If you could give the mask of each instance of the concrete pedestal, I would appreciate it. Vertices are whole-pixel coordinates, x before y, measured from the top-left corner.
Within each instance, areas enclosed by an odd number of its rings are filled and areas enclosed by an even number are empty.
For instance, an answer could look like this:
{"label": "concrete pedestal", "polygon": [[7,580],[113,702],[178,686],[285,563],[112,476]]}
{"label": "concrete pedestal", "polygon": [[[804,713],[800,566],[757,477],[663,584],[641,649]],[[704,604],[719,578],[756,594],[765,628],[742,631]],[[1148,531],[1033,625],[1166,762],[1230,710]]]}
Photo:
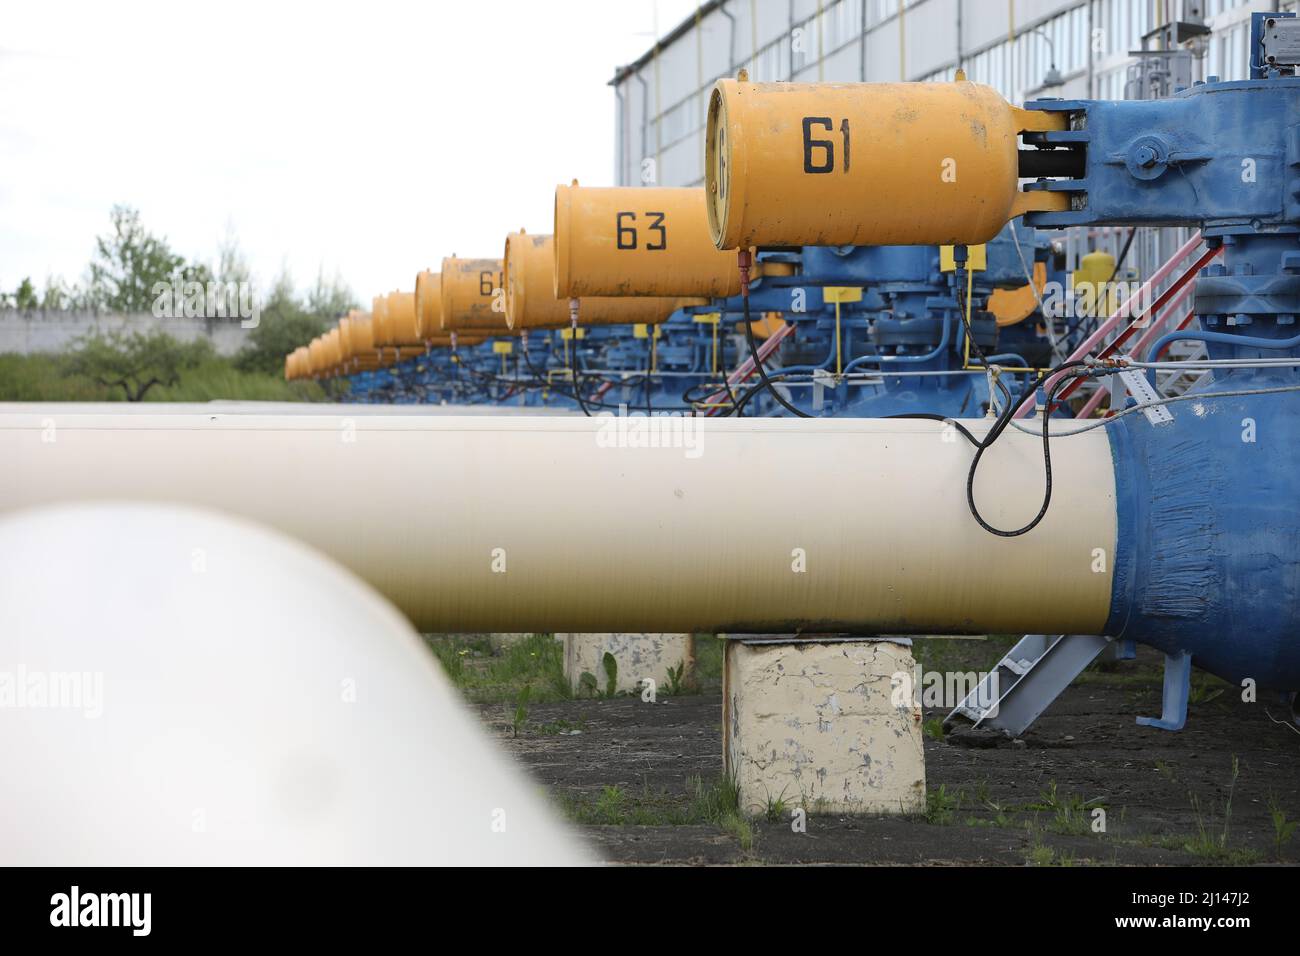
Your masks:
{"label": "concrete pedestal", "polygon": [[555,635],[564,642],[564,672],[575,693],[582,691],[582,677],[585,672],[595,678],[595,688],[602,693],[607,692],[609,677],[604,660],[606,653],[613,656],[616,667],[614,692],[642,693],[644,678],[655,681],[656,693],[668,690],[673,684],[669,672],[681,667],[681,680],[690,674],[693,663],[693,635],[684,633],[569,633]]}
{"label": "concrete pedestal", "polygon": [[802,640],[782,637],[767,639],[732,639],[727,642],[724,665],[724,765],[737,782],[742,810],[758,814],[776,801],[811,812],[868,813],[906,813],[923,811],[926,804],[922,712],[911,693],[914,662],[910,646],[893,642],[856,639]]}

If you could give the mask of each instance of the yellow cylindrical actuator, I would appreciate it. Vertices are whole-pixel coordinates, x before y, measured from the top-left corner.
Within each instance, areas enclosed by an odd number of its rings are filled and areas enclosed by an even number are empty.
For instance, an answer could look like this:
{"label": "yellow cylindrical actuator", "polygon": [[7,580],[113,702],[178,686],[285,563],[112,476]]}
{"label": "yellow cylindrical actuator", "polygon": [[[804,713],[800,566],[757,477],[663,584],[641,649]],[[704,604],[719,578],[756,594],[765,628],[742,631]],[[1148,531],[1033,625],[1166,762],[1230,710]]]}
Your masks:
{"label": "yellow cylindrical actuator", "polygon": [[351,328],[353,320],[353,314],[349,312],[349,315],[342,317],[338,320],[337,326],[339,333],[339,341],[341,356],[345,362],[354,356],[354,351],[352,347]]}
{"label": "yellow cylindrical actuator", "polygon": [[324,347],[323,356],[328,368],[333,372],[341,365],[343,358],[340,342],[340,332],[337,326],[324,334],[323,339]]}
{"label": "yellow cylindrical actuator", "polygon": [[[514,330],[537,328],[563,328],[570,325],[569,299],[557,299],[554,293],[554,264],[553,237],[549,235],[531,235],[520,232],[507,236],[504,261],[506,314],[509,327]],[[579,324],[584,325],[655,324],[663,322],[680,306],[706,304],[707,300],[666,297],[586,297],[581,300]]]}
{"label": "yellow cylindrical actuator", "polygon": [[508,334],[505,310],[503,260],[482,258],[463,259],[452,256],[442,260],[440,317],[442,332],[458,332],[466,331],[502,334]]}
{"label": "yellow cylindrical actuator", "polygon": [[709,229],[705,191],[701,188],[594,188],[575,185],[555,188],[555,262],[554,291],[557,298],[600,296],[735,296],[741,291],[735,255],[715,248]]}
{"label": "yellow cylindrical actuator", "polygon": [[310,372],[307,347],[301,346],[286,356],[285,373],[286,380],[294,380],[309,376]]}
{"label": "yellow cylindrical actuator", "polygon": [[317,336],[308,345],[308,356],[307,371],[310,376],[317,376],[323,373],[324,369],[323,362],[321,337]]}
{"label": "yellow cylindrical actuator", "polygon": [[441,335],[440,274],[425,270],[417,274],[414,293],[414,306],[420,333],[426,340],[436,335]]}
{"label": "yellow cylindrical actuator", "polygon": [[374,350],[373,325],[372,317],[366,313],[358,311],[350,314],[347,330],[347,335],[351,354],[355,356],[369,353]]}
{"label": "yellow cylindrical actuator", "polygon": [[390,336],[390,344],[399,345],[419,345],[423,343],[416,317],[414,292],[393,291],[386,298],[386,313]]}
{"label": "yellow cylindrical actuator", "polygon": [[990,87],[970,82],[841,84],[757,83],[723,78],[713,88],[708,112],[705,166],[709,225],[714,242],[721,250],[753,246],[936,244],[989,242],[1009,219],[1028,211],[1068,209],[1068,193],[1018,190],[1018,135],[1023,132],[1064,129],[1063,114],[1014,108]]}
{"label": "yellow cylindrical actuator", "polygon": [[373,343],[376,348],[393,344],[391,331],[387,319],[387,296],[379,295],[372,298],[372,327]]}

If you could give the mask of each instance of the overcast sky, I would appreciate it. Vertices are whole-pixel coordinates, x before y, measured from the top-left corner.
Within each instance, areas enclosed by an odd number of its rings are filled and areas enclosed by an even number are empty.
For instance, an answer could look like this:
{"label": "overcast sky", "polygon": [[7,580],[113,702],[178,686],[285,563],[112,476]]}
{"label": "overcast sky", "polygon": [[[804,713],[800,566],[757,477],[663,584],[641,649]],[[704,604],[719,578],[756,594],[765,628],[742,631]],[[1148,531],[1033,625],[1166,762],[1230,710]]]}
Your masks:
{"label": "overcast sky", "polygon": [[79,280],[115,202],[138,207],[145,224],[188,258],[215,262],[219,242],[232,230],[263,289],[286,264],[301,289],[322,269],[341,274],[362,302],[394,288],[411,289],[416,271],[437,266],[444,254],[499,256],[508,230],[551,231],[553,186],[576,177],[588,185],[610,185],[614,167],[614,70],[651,47],[655,22],[664,34],[695,9],[695,0],[484,0],[413,2],[157,2],[13,0],[0,8],[0,288],[11,293],[25,275],[43,289],[48,274]]}

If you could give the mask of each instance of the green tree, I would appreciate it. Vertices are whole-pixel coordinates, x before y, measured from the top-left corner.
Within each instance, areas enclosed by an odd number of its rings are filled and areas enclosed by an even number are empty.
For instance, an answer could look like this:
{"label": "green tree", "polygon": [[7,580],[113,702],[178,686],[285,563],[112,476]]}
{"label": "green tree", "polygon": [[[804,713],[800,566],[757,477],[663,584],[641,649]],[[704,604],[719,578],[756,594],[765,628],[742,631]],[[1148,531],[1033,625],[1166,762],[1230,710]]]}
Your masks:
{"label": "green tree", "polygon": [[287,270],[282,270],[260,311],[260,323],[249,332],[248,343],[236,357],[236,366],[243,371],[282,375],[285,356],[299,346],[306,344],[326,329],[336,314],[330,311],[334,307],[331,298],[337,292],[320,292],[322,285],[318,280],[316,292],[319,298],[307,309],[298,301],[292,279]]}
{"label": "green tree", "polygon": [[97,237],[95,253],[90,266],[90,278],[100,303],[107,308],[123,312],[149,312],[156,297],[152,290],[156,282],[171,282],[173,275],[185,268],[184,258],[172,251],[165,239],[153,236],[145,230],[138,211],[127,206],[115,205],[110,214],[112,234]]}
{"label": "green tree", "polygon": [[20,311],[31,311],[39,308],[40,304],[35,287],[29,277],[23,279],[13,296],[15,308]]}
{"label": "green tree", "polygon": [[44,290],[41,296],[40,307],[47,311],[61,311],[70,308],[75,294],[68,289],[61,277],[47,276]]}
{"label": "green tree", "polygon": [[104,387],[121,388],[127,401],[140,402],[153,386],[176,386],[180,381],[181,373],[213,357],[214,351],[210,341],[203,338],[190,343],[182,343],[166,333],[156,330],[147,332],[115,330],[106,334],[96,331],[82,337],[76,350],[71,353],[65,366],[65,374],[83,376]]}
{"label": "green tree", "polygon": [[331,322],[343,316],[356,307],[355,299],[351,290],[337,272],[331,279],[326,280],[322,269],[318,274],[315,284],[308,292],[305,304],[305,312],[327,322]]}

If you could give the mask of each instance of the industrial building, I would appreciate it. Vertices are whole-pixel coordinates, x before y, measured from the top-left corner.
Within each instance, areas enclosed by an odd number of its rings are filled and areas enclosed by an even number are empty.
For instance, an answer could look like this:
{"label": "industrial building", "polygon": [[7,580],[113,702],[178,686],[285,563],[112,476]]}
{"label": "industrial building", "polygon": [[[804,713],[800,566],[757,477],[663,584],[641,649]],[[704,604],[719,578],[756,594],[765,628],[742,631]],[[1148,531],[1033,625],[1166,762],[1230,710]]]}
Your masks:
{"label": "industrial building", "polygon": [[611,81],[617,101],[617,138],[614,181],[619,185],[702,186],[703,141],[708,97],[715,81],[744,69],[755,82],[878,82],[951,80],[960,67],[972,81],[990,86],[1014,104],[1041,97],[1122,99],[1137,96],[1134,51],[1161,48],[1158,26],[1175,21],[1201,30],[1183,86],[1212,75],[1232,81],[1248,76],[1246,44],[1252,10],[1295,10],[1296,0],[1060,0],[794,0],[718,0],[706,3],[634,62],[617,70]]}
{"label": "industrial building", "polygon": [[[702,186],[707,99],[715,81],[743,69],[757,82],[875,82],[951,80],[960,67],[972,81],[990,86],[1013,104],[1044,97],[1122,99],[1164,95],[1208,77],[1237,81],[1249,75],[1246,49],[1252,11],[1295,11],[1294,0],[898,0],[718,0],[703,5],[634,62],[617,70],[611,81],[616,97],[615,182],[620,185]],[[1138,237],[1127,259],[1136,275],[1147,275],[1187,240],[1185,230],[1148,230]],[[1064,234],[1071,269],[1091,250],[1119,253],[1125,238],[1111,230]],[[1163,25],[1180,24],[1182,53],[1169,57]]]}

